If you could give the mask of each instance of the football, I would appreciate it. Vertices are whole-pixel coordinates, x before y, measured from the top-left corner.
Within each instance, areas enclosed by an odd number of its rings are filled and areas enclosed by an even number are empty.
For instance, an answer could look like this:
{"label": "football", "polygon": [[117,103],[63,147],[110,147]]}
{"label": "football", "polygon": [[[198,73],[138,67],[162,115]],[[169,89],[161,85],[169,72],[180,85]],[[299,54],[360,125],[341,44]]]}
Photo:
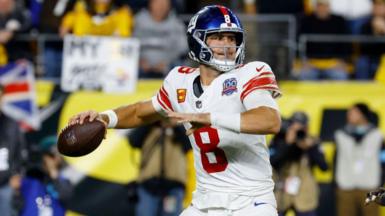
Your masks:
{"label": "football", "polygon": [[62,154],[66,156],[75,157],[83,156],[90,153],[96,149],[100,144],[104,138],[106,131],[106,126],[101,121],[95,120],[91,122],[86,119],[82,124],[78,124],[70,125],[63,129],[60,133],[58,139],[58,151]]}

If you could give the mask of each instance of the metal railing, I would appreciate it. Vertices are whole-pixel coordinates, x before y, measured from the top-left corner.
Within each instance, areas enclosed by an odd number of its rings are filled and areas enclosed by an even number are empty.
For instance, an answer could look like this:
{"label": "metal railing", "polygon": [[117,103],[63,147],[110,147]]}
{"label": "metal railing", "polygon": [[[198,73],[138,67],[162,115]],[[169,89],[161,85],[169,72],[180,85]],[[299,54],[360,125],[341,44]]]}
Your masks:
{"label": "metal railing", "polygon": [[[324,34],[302,34],[304,35],[300,35],[299,39],[298,44],[299,55],[300,59],[305,60],[307,59],[306,52],[307,54],[307,45],[309,42],[322,43],[376,43],[384,43],[385,45],[385,37],[378,36],[360,35],[346,35]],[[385,55],[385,51],[384,49],[384,53]]]}
{"label": "metal railing", "polygon": [[[64,40],[57,34],[43,34],[33,33],[33,32],[29,34],[20,34],[16,35],[14,39],[15,41],[26,42],[36,42],[36,52],[37,52],[34,60],[36,63],[36,67],[38,71],[39,74],[43,74],[45,70],[44,65],[44,57],[43,53],[45,49],[47,41],[48,42],[59,42]],[[51,78],[52,82],[59,83],[60,80]]]}
{"label": "metal railing", "polygon": [[[290,75],[293,61],[295,58],[297,45],[296,40],[296,20],[294,16],[288,15],[260,15],[256,16],[250,15],[245,15],[241,14],[240,18],[246,29],[246,41],[247,61],[253,61],[257,60],[264,61],[270,64],[279,78],[284,79]],[[57,34],[47,34],[29,33],[31,34],[17,35],[15,39],[16,41],[25,42],[36,42],[36,56],[34,56],[38,70],[44,72],[44,57],[43,53],[47,42],[59,41],[63,40]],[[187,24],[192,15],[186,14],[180,16],[181,20]]]}
{"label": "metal railing", "polygon": [[[381,54],[385,54],[385,37],[368,35],[346,35],[324,34],[304,34],[299,37],[298,43],[299,59],[302,65],[306,65],[309,57],[316,55],[321,53],[308,53],[311,42],[312,47],[329,46],[342,46],[346,47],[336,53],[327,53],[328,56],[323,57],[338,58],[342,58],[348,62],[348,66],[347,70],[353,74],[350,75],[359,78],[364,74],[366,78],[361,79],[366,79],[371,77],[375,71],[373,67],[377,62]],[[367,47],[371,44],[377,44],[374,46]],[[299,74],[293,74],[294,77]],[[378,48],[376,47],[380,44]],[[366,64],[371,64],[370,66]]]}

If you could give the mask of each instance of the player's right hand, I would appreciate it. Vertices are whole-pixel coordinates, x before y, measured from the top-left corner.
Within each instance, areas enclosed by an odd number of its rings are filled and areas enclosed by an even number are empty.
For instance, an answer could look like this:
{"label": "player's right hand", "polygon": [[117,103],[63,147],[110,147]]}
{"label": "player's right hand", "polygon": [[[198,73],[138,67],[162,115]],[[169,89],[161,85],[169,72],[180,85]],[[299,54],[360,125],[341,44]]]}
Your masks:
{"label": "player's right hand", "polygon": [[83,124],[84,120],[88,118],[89,118],[89,121],[97,120],[102,121],[106,126],[107,124],[108,123],[104,121],[101,116],[99,112],[93,110],[89,110],[77,114],[71,117],[69,121],[69,125],[79,124]]}

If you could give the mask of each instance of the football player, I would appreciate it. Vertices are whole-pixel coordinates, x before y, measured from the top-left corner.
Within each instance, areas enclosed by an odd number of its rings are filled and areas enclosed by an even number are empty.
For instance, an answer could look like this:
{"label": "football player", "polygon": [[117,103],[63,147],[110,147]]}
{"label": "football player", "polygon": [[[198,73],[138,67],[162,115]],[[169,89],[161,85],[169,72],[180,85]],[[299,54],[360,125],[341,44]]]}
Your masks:
{"label": "football player", "polygon": [[274,185],[268,151],[264,134],[273,134],[279,131],[281,122],[277,104],[275,100],[280,94],[273,72],[268,64],[256,61],[243,65],[245,40],[244,31],[238,18],[228,8],[216,5],[205,7],[190,19],[187,32],[189,47],[189,57],[200,64],[198,68],[176,67],[170,71],[158,93],[150,100],[140,102],[99,113],[94,111],[88,111],[77,114],[70,119],[70,124],[82,123],[87,116],[92,120],[97,119],[105,122],[108,128],[132,128],[158,120],[163,117],[169,118],[183,124],[187,131],[194,153],[194,162],[197,179],[197,188],[193,195],[192,204],[182,212],[182,216],[211,215],[220,215],[277,216],[276,202],[273,192]]}

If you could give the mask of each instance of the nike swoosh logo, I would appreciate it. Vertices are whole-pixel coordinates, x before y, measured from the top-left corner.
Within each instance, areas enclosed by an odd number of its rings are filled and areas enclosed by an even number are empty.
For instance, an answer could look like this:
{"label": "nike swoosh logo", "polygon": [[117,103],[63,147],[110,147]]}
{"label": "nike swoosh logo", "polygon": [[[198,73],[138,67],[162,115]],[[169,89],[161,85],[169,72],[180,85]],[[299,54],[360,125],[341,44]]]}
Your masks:
{"label": "nike swoosh logo", "polygon": [[257,72],[259,72],[263,69],[265,65],[261,66],[260,68],[256,68]]}
{"label": "nike swoosh logo", "polygon": [[255,207],[260,205],[267,204],[263,202],[258,203],[260,202],[255,202],[254,205]]}

